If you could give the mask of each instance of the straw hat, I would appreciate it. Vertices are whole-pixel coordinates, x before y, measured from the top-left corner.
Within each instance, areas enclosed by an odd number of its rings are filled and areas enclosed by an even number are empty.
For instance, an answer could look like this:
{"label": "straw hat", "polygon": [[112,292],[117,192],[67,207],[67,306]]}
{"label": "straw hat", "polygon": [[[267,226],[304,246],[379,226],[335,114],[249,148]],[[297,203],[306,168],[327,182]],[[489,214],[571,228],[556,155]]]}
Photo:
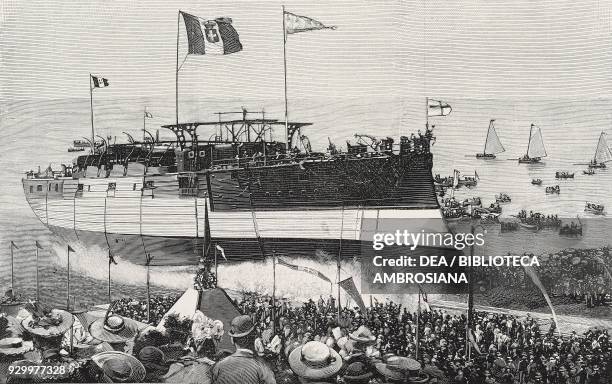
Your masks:
{"label": "straw hat", "polygon": [[96,339],[110,343],[120,343],[128,341],[134,338],[138,332],[138,327],[136,322],[118,315],[110,315],[107,317],[95,320],[89,327],[89,333]]}
{"label": "straw hat", "polygon": [[315,341],[311,341],[294,349],[289,356],[289,364],[292,370],[300,377],[314,380],[328,378],[338,373],[341,368],[343,363],[341,357],[337,352],[320,342]]}
{"label": "straw hat", "polygon": [[146,375],[146,370],[140,361],[134,357],[125,353],[116,351],[109,351],[107,352],[102,352],[92,356],[92,361],[101,369],[104,374],[105,378],[111,382],[142,382]]}
{"label": "straw hat", "polygon": [[253,331],[255,327],[252,321],[250,316],[246,315],[241,315],[236,317],[231,321],[230,325],[230,329],[227,333],[232,337],[238,338],[239,337],[243,337],[249,334]]}
{"label": "straw hat", "polygon": [[376,341],[376,338],[371,332],[368,328],[362,325],[358,329],[353,332],[349,334],[349,338],[354,341],[356,342],[363,343],[372,343]]}
{"label": "straw hat", "polygon": [[34,335],[39,336],[44,338],[48,338],[60,336],[70,329],[74,321],[74,318],[72,314],[66,311],[58,309],[51,309],[52,314],[61,318],[61,322],[57,325],[43,325],[35,320],[31,314],[20,323],[26,331]]}
{"label": "straw hat", "polygon": [[12,337],[8,338],[0,339],[0,355],[4,355],[11,356],[20,355],[26,352],[31,351],[34,347],[32,341],[25,341],[19,337]]}
{"label": "straw hat", "polygon": [[376,363],[375,366],[378,372],[387,378],[394,380],[404,380],[409,377],[410,373],[418,371],[421,369],[421,364],[415,360],[409,358],[397,356],[392,356],[388,358],[386,363]]}

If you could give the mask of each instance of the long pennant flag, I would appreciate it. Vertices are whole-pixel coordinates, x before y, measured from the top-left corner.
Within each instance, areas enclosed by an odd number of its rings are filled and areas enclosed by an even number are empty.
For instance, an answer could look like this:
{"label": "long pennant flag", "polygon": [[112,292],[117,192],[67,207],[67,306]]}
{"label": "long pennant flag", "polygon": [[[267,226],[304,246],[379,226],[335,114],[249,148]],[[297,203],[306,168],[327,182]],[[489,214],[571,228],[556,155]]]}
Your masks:
{"label": "long pennant flag", "polygon": [[69,252],[77,252],[69,245],[68,244],[67,248]]}
{"label": "long pennant flag", "polygon": [[35,242],[35,246],[39,249],[43,249],[42,245],[36,240]]}
{"label": "long pennant flag", "polygon": [[541,282],[534,268],[530,266],[525,266],[524,269],[535,285],[539,288],[545,299],[551,311],[552,316],[556,326],[557,331],[560,332],[559,325],[557,318],[556,313],[549,296],[545,288]]}
{"label": "long pennant flag", "polygon": [[12,248],[13,246],[15,249],[19,249],[19,248],[12,240],[10,243]]}
{"label": "long pennant flag", "polygon": [[338,27],[334,26],[328,26],[314,19],[304,16],[297,15],[290,12],[284,11],[285,32],[287,35],[296,33],[316,30],[329,29],[335,30]]}
{"label": "long pennant flag", "polygon": [[187,53],[191,54],[202,55],[206,54],[221,55],[235,53],[241,51],[243,48],[239,38],[239,34],[232,25],[232,19],[227,17],[217,18],[213,20],[206,20],[199,17],[181,11],[186,29],[189,49]]}
{"label": "long pennant flag", "polygon": [[315,269],[303,266],[299,266],[294,264],[291,264],[279,258],[277,262],[278,264],[297,271],[300,271],[308,273],[318,277],[323,280],[331,284],[331,280],[319,271]]}
{"label": "long pennant flag", "polygon": [[352,277],[351,277],[339,282],[340,287],[344,289],[351,298],[357,303],[361,310],[365,313],[366,311],[366,307],[360,294],[356,287]]}
{"label": "long pennant flag", "polygon": [[427,105],[428,103],[427,114],[429,116],[445,116],[449,115],[452,111],[451,107],[448,103],[438,100],[428,99]]}

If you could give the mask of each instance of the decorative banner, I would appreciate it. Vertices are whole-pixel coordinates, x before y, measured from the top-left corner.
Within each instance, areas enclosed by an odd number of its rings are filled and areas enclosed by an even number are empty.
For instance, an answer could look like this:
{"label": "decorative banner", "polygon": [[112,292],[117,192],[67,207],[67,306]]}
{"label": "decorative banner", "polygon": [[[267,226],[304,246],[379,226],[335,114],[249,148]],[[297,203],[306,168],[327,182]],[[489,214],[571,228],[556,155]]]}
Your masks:
{"label": "decorative banner", "polygon": [[279,258],[277,262],[280,265],[287,267],[291,269],[308,273],[318,277],[323,280],[331,284],[332,283],[330,279],[328,278],[323,274],[317,270],[308,267],[300,266],[288,263],[283,260]]}
{"label": "decorative banner", "polygon": [[351,277],[339,282],[340,287],[342,287],[353,300],[357,303],[361,310],[365,313],[366,309],[365,304],[359,292],[356,287],[352,277]]}
{"label": "decorative banner", "polygon": [[535,270],[530,266],[524,266],[525,271],[529,276],[535,285],[539,288],[543,295],[551,311],[552,316],[558,333],[559,331],[560,333],[559,324],[557,320],[556,313],[549,296],[546,290],[540,280]]}
{"label": "decorative banner", "polygon": [[285,28],[286,34],[292,34],[296,33],[316,30],[329,29],[335,30],[337,26],[327,26],[320,22],[314,19],[304,16],[297,15],[290,12],[284,11],[285,23]]}

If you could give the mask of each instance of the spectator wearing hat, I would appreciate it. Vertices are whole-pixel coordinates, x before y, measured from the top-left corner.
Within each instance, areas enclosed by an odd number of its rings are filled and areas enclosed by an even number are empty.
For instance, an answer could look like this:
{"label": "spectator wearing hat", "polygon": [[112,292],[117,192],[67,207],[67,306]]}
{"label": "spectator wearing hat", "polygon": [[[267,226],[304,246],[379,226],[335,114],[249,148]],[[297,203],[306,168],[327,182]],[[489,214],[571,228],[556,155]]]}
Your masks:
{"label": "spectator wearing hat", "polygon": [[99,369],[100,371],[100,381],[104,382],[119,383],[138,383],[144,381],[146,374],[146,370],[142,363],[134,357],[125,353],[117,351],[108,351],[106,352],[102,352],[92,356],[92,360]]}
{"label": "spectator wearing hat", "polygon": [[375,368],[379,375],[383,378],[385,383],[405,383],[412,377],[418,379],[417,374],[421,368],[421,364],[415,360],[409,358],[397,356],[391,356],[386,359],[386,362],[376,363]]}
{"label": "spectator wearing hat", "polygon": [[297,375],[301,383],[335,383],[338,373],[342,367],[342,359],[338,353],[321,342],[315,341],[311,341],[294,349],[289,356],[289,364],[294,373]]}
{"label": "spectator wearing hat", "polygon": [[103,318],[97,319],[89,325],[89,332],[93,338],[109,344],[116,350],[123,350],[128,342],[133,341],[139,330],[136,322],[118,315],[109,313]]}
{"label": "spectator wearing hat", "polygon": [[229,333],[236,348],[236,352],[216,363],[212,369],[212,383],[217,384],[233,384],[237,383],[246,384],[276,384],[273,372],[264,361],[257,357],[254,351],[254,343],[256,336],[254,329],[255,328],[250,316],[246,315],[236,316],[231,322]]}
{"label": "spectator wearing hat", "polygon": [[342,376],[343,381],[347,384],[368,384],[373,374],[366,365],[361,362],[355,362],[348,365]]}

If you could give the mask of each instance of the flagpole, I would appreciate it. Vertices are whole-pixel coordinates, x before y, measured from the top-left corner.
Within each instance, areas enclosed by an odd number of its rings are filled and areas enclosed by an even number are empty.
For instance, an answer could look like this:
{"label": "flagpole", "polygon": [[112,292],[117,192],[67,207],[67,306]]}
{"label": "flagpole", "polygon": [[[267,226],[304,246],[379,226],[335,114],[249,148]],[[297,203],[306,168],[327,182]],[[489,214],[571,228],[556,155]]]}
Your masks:
{"label": "flagpole", "polygon": [[[468,266],[468,298],[466,330],[466,341],[470,340],[470,336],[471,324],[473,320],[473,309],[474,305],[473,296],[474,295],[473,288],[473,283],[472,268]],[[473,259],[474,253],[474,244],[472,243],[470,250],[470,263]],[[466,345],[466,355],[469,355],[470,351],[469,344],[469,341]],[[475,231],[475,227],[473,224],[471,227],[471,234],[474,235]]]}
{"label": "flagpole", "polygon": [[11,265],[11,290],[13,290],[13,295],[14,293],[14,264],[13,247],[13,243],[11,240],[10,247]]}
{"label": "flagpole", "polygon": [[147,110],[146,106],[144,106],[143,121],[143,144],[145,140],[146,130],[146,120]]}
{"label": "flagpole", "polygon": [[275,312],[276,296],[275,298],[276,290],[276,252],[274,249],[272,253],[273,259],[273,280],[272,301],[272,319],[273,323],[272,328],[272,333],[274,336],[276,329],[276,317]]}
{"label": "flagpole", "polygon": [[429,118],[428,108],[429,104],[428,103],[428,97],[426,97],[425,100],[426,122],[426,127],[428,130],[429,126],[429,121],[428,116]]}
{"label": "flagpole", "polygon": [[177,14],[177,26],[176,49],[176,61],[175,84],[175,109],[176,125],[178,129],[179,115],[179,86],[178,82],[179,78],[179,47],[180,25],[180,21],[181,11],[179,10]]}
{"label": "flagpole", "polygon": [[151,322],[150,321],[150,263],[152,259],[148,253],[146,256],[147,267],[146,272],[147,302],[147,323]]}
{"label": "flagpole", "polygon": [[37,242],[35,247],[36,251],[36,301],[39,301],[39,250]]}
{"label": "flagpole", "polygon": [[286,153],[289,153],[290,149],[289,137],[288,126],[288,100],[287,93],[288,95],[287,84],[287,71],[286,48],[286,43],[287,37],[286,30],[285,11],[285,7],[283,4],[282,9],[282,15],[283,23],[282,21],[283,29],[283,53],[284,75],[284,88],[285,120],[285,142],[287,146]]}
{"label": "flagpole", "polygon": [[342,242],[343,235],[344,217],[344,201],[342,204],[341,216],[342,214],[341,221],[340,240],[337,261],[337,280],[338,282],[337,301],[338,311],[337,309],[338,320],[340,320],[340,299],[341,289],[340,285],[341,273],[341,264]]}
{"label": "flagpole", "polygon": [[419,339],[420,333],[420,328],[421,306],[421,293],[420,288],[419,286],[418,299],[418,304],[416,322],[416,333],[415,342],[416,350],[415,354],[417,359],[419,358],[419,353],[420,343]]}
{"label": "flagpole", "polygon": [[93,93],[92,76],[90,72],[89,76],[90,94],[90,104],[91,126],[91,132],[92,146],[91,150],[93,155],[95,149],[95,136],[94,123],[93,102]]}
{"label": "flagpole", "polygon": [[110,303],[112,302],[111,297],[111,266],[112,260],[110,248],[108,250],[108,302]]}
{"label": "flagpole", "polygon": [[67,306],[66,310],[69,311],[70,307],[70,246],[68,246],[67,251]]}
{"label": "flagpole", "polygon": [[218,284],[218,270],[217,253],[217,244],[215,244],[215,252],[214,256],[215,268],[215,278]]}

